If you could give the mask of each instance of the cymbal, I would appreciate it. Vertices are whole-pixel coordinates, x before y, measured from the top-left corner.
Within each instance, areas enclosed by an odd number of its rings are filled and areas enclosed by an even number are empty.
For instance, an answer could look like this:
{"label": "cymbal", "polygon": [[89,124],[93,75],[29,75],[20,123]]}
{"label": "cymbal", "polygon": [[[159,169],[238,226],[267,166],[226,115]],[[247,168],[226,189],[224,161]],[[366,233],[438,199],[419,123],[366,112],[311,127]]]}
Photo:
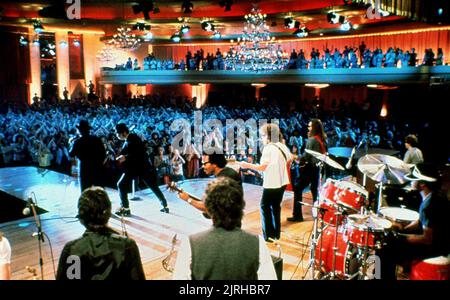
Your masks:
{"label": "cymbal", "polygon": [[358,168],[362,173],[366,175],[370,178],[378,182],[389,184],[403,184],[408,181],[403,177],[410,172],[410,165],[405,164],[402,160],[391,156],[380,154],[370,154],[362,157],[358,160]]}
{"label": "cymbal", "polygon": [[325,163],[334,168],[336,168],[340,170],[346,170],[340,164],[333,160],[327,155],[329,154],[322,154],[313,150],[305,149],[305,151],[317,159]]}
{"label": "cymbal", "polygon": [[328,149],[328,153],[336,157],[339,157],[350,158],[351,154],[353,148],[349,147],[332,147]]}

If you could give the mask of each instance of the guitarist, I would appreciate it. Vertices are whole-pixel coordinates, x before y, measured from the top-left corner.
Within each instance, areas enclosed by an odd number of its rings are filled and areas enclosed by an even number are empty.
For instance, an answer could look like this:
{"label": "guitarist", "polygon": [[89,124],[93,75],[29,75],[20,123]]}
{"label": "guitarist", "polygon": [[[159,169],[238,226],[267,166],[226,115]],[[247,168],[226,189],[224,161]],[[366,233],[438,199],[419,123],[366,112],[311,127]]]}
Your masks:
{"label": "guitarist", "polygon": [[[242,187],[242,181],[239,173],[232,169],[233,168],[226,167],[227,161],[224,154],[207,154],[203,156],[203,162],[202,164],[204,171],[208,176],[213,175],[218,178],[221,177],[227,177],[232,179],[239,183]],[[203,212],[206,213],[205,203],[201,201],[194,201],[186,192],[182,192],[178,194],[181,199],[188,202],[191,205]]]}
{"label": "guitarist", "polygon": [[[303,222],[302,205],[302,198],[303,190],[309,185],[313,198],[313,202],[317,201],[318,196],[319,174],[319,168],[317,165],[317,160],[310,154],[306,152],[300,157],[300,166],[299,182],[294,187],[293,217],[286,218],[289,222]],[[308,139],[306,145],[306,149],[312,150],[324,154],[327,152],[326,139],[326,135],[323,128],[322,122],[318,119],[312,119],[308,125]]]}

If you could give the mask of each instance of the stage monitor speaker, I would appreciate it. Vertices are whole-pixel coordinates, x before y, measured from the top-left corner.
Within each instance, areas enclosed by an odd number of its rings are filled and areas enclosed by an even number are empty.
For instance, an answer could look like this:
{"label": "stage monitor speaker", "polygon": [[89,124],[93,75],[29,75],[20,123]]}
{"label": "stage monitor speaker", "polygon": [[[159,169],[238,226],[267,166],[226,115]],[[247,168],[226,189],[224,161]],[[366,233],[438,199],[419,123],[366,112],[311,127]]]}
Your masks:
{"label": "stage monitor speaker", "polygon": [[281,257],[277,257],[272,255],[272,260],[274,265],[278,280],[282,280],[283,266],[283,259]]}

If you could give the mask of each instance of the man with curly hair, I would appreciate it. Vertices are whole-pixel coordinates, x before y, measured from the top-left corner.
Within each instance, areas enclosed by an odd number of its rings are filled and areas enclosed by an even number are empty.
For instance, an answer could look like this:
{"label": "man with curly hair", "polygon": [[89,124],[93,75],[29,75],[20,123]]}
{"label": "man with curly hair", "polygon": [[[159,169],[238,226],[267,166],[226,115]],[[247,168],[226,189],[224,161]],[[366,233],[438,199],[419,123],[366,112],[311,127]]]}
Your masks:
{"label": "man with curly hair", "polygon": [[182,279],[187,280],[277,280],[274,266],[268,249],[263,238],[249,233],[241,229],[242,220],[244,213],[245,202],[241,185],[234,180],[226,177],[220,177],[207,186],[205,203],[208,214],[212,217],[213,227],[205,231],[190,236],[182,242],[178,254],[173,278],[178,280]]}

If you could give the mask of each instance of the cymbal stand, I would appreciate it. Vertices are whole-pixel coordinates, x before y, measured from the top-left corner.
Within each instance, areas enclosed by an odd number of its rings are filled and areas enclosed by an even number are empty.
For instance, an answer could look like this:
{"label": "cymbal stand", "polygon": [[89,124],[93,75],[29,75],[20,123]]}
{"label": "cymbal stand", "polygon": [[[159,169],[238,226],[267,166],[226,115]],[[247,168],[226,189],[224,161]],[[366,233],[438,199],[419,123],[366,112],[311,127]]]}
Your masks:
{"label": "cymbal stand", "polygon": [[382,196],[383,190],[383,184],[381,181],[379,184],[379,187],[378,200],[376,213],[378,214],[382,205],[383,199],[383,194]]}

